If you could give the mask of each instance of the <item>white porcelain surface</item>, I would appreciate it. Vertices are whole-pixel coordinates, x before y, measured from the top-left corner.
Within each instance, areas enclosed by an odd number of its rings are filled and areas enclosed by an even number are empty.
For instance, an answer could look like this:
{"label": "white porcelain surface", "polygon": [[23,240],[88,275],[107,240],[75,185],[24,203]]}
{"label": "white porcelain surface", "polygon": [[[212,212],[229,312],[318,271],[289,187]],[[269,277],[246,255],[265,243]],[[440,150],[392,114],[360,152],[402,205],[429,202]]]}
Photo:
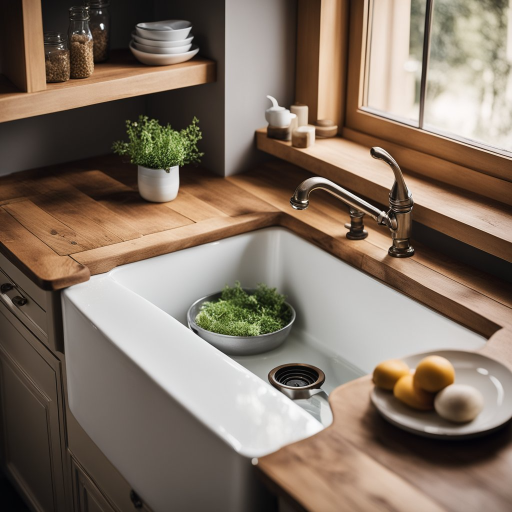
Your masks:
{"label": "white porcelain surface", "polygon": [[272,107],[266,110],[265,117],[267,121],[271,126],[278,127],[286,127],[290,126],[291,118],[291,114],[289,110],[279,106],[277,107]]}
{"label": "white porcelain surface", "polygon": [[[250,458],[272,453],[287,444],[310,436],[324,428],[317,420],[268,384],[267,373],[277,365],[292,362],[312,363],[327,374],[323,389],[328,392],[338,385],[371,371],[379,361],[406,353],[447,348],[472,350],[481,347],[486,340],[366,275],[284,229],[269,228],[127,265],[63,291],[64,329],[70,409],[84,429],[155,512],[167,510],[171,501],[178,510],[206,510],[214,502],[223,511],[257,511],[266,509],[256,498],[265,499],[266,493],[251,473]],[[279,289],[298,313],[292,332],[281,347],[263,355],[229,358],[185,328],[187,309],[196,299],[219,290],[238,279],[245,287],[254,287],[262,281]],[[401,312],[407,336],[399,340],[395,334],[396,310]]]}
{"label": "white porcelain surface", "polygon": [[195,36],[190,36],[184,40],[172,41],[163,41],[155,40],[144,38],[138,35],[136,31],[132,31],[131,35],[135,42],[148,46],[164,48],[174,48],[183,46],[191,44]]}
{"label": "white porcelain surface", "polygon": [[178,194],[180,182],[179,177],[179,166],[171,167],[169,173],[162,169],[152,169],[141,166],[138,166],[138,188],[141,196],[148,201],[153,202],[166,202],[174,200]]}
{"label": "white porcelain surface", "polygon": [[167,20],[165,21],[140,23],[136,25],[136,32],[142,37],[149,39],[169,41],[173,41],[182,40],[187,38],[192,28],[192,24],[188,21],[182,20]]}
{"label": "white porcelain surface", "polygon": [[443,351],[439,350],[402,358],[413,370],[424,357],[431,355],[439,355],[446,358],[453,364],[456,374],[455,383],[473,386],[481,392],[484,398],[484,407],[482,411],[473,421],[462,424],[453,423],[440,417],[435,411],[416,411],[406,406],[396,399],[391,392],[376,388],[372,390],[371,397],[372,401],[384,418],[402,429],[427,437],[463,438],[480,436],[502,425],[512,417],[512,374],[505,366],[494,360],[479,354],[462,351]]}
{"label": "white porcelain surface", "polygon": [[192,44],[190,44],[183,46],[171,48],[163,48],[159,47],[149,46],[132,41],[132,45],[133,45],[135,49],[148,53],[159,54],[171,55],[178,54],[182,54],[188,52],[192,46]]}
{"label": "white porcelain surface", "polygon": [[138,50],[133,46],[133,41],[131,41],[129,47],[133,55],[143,64],[156,66],[161,65],[170,65],[185,62],[193,58],[199,51],[198,47],[194,45],[188,52],[180,54],[170,55],[149,53]]}

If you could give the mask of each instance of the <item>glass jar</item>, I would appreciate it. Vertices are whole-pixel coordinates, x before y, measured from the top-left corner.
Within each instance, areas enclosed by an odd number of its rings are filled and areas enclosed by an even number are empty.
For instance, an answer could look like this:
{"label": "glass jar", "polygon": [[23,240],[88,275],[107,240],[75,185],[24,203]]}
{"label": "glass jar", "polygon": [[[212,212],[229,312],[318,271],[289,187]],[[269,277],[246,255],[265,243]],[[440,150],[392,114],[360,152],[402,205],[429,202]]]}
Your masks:
{"label": "glass jar", "polygon": [[58,32],[45,32],[44,37],[45,67],[46,71],[46,83],[64,82],[70,79],[70,53],[67,44],[66,36],[62,33]]}
{"label": "glass jar", "polygon": [[110,46],[110,24],[109,1],[105,1],[87,0],[85,4],[89,6],[90,19],[89,24],[93,36],[94,62],[98,63],[106,61],[108,59]]}
{"label": "glass jar", "polygon": [[87,78],[92,74],[94,69],[93,48],[93,40],[89,25],[89,8],[86,6],[74,6],[69,9],[70,24],[68,31],[68,38],[70,50],[70,74],[71,78]]}

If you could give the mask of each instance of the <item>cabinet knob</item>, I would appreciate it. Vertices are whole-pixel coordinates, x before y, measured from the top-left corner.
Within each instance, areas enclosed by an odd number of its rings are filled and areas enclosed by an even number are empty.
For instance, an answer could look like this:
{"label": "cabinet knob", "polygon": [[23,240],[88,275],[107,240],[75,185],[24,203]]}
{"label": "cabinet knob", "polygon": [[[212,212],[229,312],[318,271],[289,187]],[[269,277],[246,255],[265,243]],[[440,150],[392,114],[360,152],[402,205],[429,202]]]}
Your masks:
{"label": "cabinet knob", "polygon": [[134,490],[131,490],[130,494],[130,498],[134,506],[134,508],[139,509],[140,509],[143,507],[143,503],[141,499],[138,495]]}
{"label": "cabinet knob", "polygon": [[10,283],[5,283],[0,286],[0,292],[4,294],[13,289],[15,287]]}
{"label": "cabinet knob", "polygon": [[15,296],[12,300],[12,301],[16,306],[20,307],[25,305],[28,301],[25,297],[17,296]]}

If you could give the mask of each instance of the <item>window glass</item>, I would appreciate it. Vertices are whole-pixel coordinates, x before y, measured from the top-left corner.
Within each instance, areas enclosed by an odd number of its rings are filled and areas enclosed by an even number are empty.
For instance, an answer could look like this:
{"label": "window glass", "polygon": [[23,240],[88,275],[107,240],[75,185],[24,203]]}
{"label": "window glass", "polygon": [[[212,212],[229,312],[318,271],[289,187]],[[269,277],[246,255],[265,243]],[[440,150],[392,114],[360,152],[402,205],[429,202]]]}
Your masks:
{"label": "window glass", "polygon": [[425,110],[425,128],[454,134],[461,137],[478,141],[512,151],[512,39],[511,0],[435,0],[434,5]]}
{"label": "window glass", "polygon": [[378,0],[371,3],[369,27],[369,39],[367,97],[365,104],[373,110],[377,110],[408,123],[418,126],[420,93],[426,0]]}
{"label": "window glass", "polygon": [[[472,144],[489,146],[512,152],[512,0],[372,0],[370,4],[368,31],[364,109],[391,119],[456,139],[469,140]],[[429,27],[430,39],[425,42],[425,18],[429,6],[433,6]],[[428,63],[423,63],[423,44],[429,44]],[[425,87],[422,95],[422,69],[426,74]]]}

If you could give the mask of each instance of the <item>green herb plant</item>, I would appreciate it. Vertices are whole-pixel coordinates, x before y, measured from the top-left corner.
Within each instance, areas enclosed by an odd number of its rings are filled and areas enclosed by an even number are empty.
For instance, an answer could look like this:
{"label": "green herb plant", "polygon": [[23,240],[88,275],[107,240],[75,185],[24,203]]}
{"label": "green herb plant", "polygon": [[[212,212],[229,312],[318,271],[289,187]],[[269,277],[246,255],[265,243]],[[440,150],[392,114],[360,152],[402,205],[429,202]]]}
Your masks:
{"label": "green herb plant", "polygon": [[251,337],[270,333],[280,330],[290,322],[292,317],[292,312],[285,302],[285,296],[278,293],[275,288],[270,288],[264,284],[259,284],[253,295],[243,290],[238,280],[233,287],[226,285],[222,292],[221,298],[214,302],[205,302],[202,306],[200,311],[196,317],[195,321],[198,326],[209,331],[225,335]]}
{"label": "green herb plant", "polygon": [[199,163],[204,153],[199,152],[197,142],[202,139],[202,134],[198,125],[198,119],[194,117],[192,123],[186,128],[179,131],[172,129],[169,124],[163,126],[155,119],[150,119],[146,116],[140,115],[137,121],[126,120],[128,142],[122,141],[115,141],[112,148],[115,153],[121,155],[128,155],[132,164],[154,169],[164,169],[169,174],[171,167],[194,163]]}

